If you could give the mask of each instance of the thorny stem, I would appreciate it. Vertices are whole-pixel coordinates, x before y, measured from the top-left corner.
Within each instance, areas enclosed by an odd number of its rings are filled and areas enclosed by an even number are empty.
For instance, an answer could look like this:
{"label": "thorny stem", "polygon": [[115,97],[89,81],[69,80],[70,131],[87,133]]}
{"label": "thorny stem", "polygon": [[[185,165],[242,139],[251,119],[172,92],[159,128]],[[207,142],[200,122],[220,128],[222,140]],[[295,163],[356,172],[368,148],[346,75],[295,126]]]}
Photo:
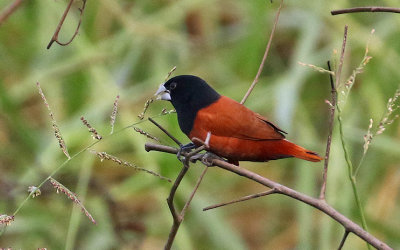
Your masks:
{"label": "thorny stem", "polygon": [[273,26],[268,43],[267,44],[265,52],[263,56],[262,61],[259,67],[258,71],[254,80],[250,87],[243,98],[240,103],[243,104],[247,99],[250,94],[253,90],[255,86],[258,82],[259,78],[264,67],[265,62],[267,58],[271,45],[274,35],[279,18],[280,13],[283,5],[283,0],[281,0],[280,5],[277,11],[274,22]]}

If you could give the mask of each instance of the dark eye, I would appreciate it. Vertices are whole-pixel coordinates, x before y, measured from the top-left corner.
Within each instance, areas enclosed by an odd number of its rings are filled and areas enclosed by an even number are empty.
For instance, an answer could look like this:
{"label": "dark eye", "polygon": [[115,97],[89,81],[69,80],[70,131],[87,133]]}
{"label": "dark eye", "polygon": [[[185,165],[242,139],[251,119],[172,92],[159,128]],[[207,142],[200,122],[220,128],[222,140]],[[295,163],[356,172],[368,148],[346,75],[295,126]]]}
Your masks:
{"label": "dark eye", "polygon": [[170,90],[172,90],[176,88],[177,84],[176,82],[172,82],[170,85]]}

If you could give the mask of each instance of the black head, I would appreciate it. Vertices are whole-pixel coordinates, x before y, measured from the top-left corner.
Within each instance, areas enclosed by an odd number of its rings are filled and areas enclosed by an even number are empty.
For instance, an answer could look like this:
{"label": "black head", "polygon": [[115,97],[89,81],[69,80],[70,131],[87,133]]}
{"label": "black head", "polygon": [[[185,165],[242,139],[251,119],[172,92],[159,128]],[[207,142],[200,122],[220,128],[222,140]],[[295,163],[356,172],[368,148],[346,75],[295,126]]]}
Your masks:
{"label": "black head", "polygon": [[181,75],[172,78],[162,85],[156,93],[160,95],[162,100],[169,100],[176,109],[178,116],[178,120],[181,130],[188,135],[192,129],[197,112],[201,109],[210,105],[219,99],[220,95],[213,89],[202,79],[198,77],[190,75]]}

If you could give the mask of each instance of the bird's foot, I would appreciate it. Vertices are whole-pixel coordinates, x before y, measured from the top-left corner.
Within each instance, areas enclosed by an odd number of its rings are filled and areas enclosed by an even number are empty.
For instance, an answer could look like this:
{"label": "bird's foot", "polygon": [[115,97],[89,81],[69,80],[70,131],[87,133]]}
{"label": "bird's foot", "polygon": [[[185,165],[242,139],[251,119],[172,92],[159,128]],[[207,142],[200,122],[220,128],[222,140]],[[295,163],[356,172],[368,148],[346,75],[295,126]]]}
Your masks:
{"label": "bird's foot", "polygon": [[225,159],[224,159],[219,156],[215,154],[210,152],[206,152],[205,154],[201,156],[201,160],[203,164],[209,167],[213,166],[213,160],[217,159],[220,160],[225,161]]}
{"label": "bird's foot", "polygon": [[192,143],[184,144],[186,145],[181,145],[179,150],[177,154],[177,157],[179,161],[183,161],[184,160],[184,156],[182,156],[182,153],[188,153],[197,146],[195,144],[191,142]]}

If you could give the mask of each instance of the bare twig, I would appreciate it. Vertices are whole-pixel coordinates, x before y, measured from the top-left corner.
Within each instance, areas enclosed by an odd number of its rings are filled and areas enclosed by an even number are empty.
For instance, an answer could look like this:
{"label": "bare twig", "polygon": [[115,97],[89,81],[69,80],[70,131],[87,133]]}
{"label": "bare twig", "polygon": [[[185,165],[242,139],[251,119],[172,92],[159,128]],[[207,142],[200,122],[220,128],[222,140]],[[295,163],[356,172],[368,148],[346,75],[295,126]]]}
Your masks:
{"label": "bare twig", "polygon": [[16,0],[12,3],[7,7],[6,7],[4,11],[0,13],[0,26],[7,20],[9,16],[13,14],[20,6],[23,2],[23,0]]}
{"label": "bare twig", "polygon": [[228,205],[240,202],[245,201],[252,199],[261,197],[276,193],[276,192],[274,189],[263,192],[246,196],[243,197],[238,199],[227,202],[217,204],[203,208],[203,211],[211,210],[212,209],[217,208]]}
{"label": "bare twig", "polygon": [[152,119],[153,118],[148,118],[150,122],[151,122],[155,125],[167,135],[174,141],[177,145],[182,146],[183,144],[171,134],[164,128],[159,124]]}
{"label": "bare twig", "polygon": [[183,219],[185,214],[185,212],[191,201],[204,175],[205,171],[203,173],[184,208],[181,213],[178,213],[174,205],[174,198],[176,191],[180,184],[183,178],[187,172],[190,166],[189,164],[190,158],[205,148],[205,146],[202,146],[191,152],[187,154],[183,163],[183,167],[175,181],[172,187],[168,198],[167,199],[167,203],[173,218],[173,224],[170,231],[167,242],[164,247],[165,250],[171,249],[173,243],[178,230]]}
{"label": "bare twig", "polygon": [[[319,198],[322,200],[325,200],[326,187],[327,181],[327,176],[329,160],[331,143],[332,141],[332,136],[334,120],[336,103],[337,103],[337,93],[335,85],[333,79],[332,75],[330,73],[331,96],[331,101],[329,107],[330,111],[329,122],[328,136],[327,141],[325,158],[324,165],[323,178],[323,182],[322,184]],[[329,71],[331,71],[331,66],[329,61],[327,62]]]}
{"label": "bare twig", "polygon": [[84,10],[86,6],[86,0],[82,0],[82,5],[80,9],[79,7],[80,14],[79,21],[76,29],[75,32],[71,38],[68,42],[63,43],[58,40],[59,33],[68,14],[74,1],[75,0],[70,0],[70,1],[64,12],[56,29],[47,47],[47,49],[51,49],[50,48],[54,42],[55,42],[60,45],[63,46],[69,45],[74,39],[77,35],[81,24],[84,11]]}
{"label": "bare twig", "polygon": [[265,52],[263,56],[262,61],[259,67],[258,71],[254,80],[250,87],[243,98],[240,103],[243,104],[244,104],[250,94],[254,88],[258,81],[262,71],[269,52],[276,28],[279,18],[280,12],[282,8],[283,4],[283,0],[281,0],[280,5],[277,11],[274,22],[273,26],[268,43],[267,44]]}
{"label": "bare twig", "polygon": [[208,169],[208,167],[206,166],[203,171],[199,178],[198,179],[196,184],[188,200],[184,206],[181,212],[181,215],[182,221],[184,217],[187,209],[188,209],[189,206],[202,181]]}
{"label": "bare twig", "polygon": [[400,13],[400,8],[386,7],[376,7],[370,6],[372,7],[359,7],[344,9],[335,10],[331,11],[331,14],[334,15],[345,14],[350,13],[369,12],[383,12]]}
{"label": "bare twig", "polygon": [[[326,214],[339,223],[348,231],[356,235],[373,246],[379,249],[393,249],[366,231],[361,227],[336,210],[324,201],[317,198],[314,198],[287,187],[250,171],[218,159],[212,159],[213,165],[243,177],[249,179],[275,190],[277,194],[281,194],[297,200],[316,208]],[[147,143],[145,146],[146,151],[157,151],[175,154],[179,151],[177,148]]]}
{"label": "bare twig", "polygon": [[345,230],[345,232],[341,241],[339,245],[338,250],[341,250],[349,234],[349,231]]}

